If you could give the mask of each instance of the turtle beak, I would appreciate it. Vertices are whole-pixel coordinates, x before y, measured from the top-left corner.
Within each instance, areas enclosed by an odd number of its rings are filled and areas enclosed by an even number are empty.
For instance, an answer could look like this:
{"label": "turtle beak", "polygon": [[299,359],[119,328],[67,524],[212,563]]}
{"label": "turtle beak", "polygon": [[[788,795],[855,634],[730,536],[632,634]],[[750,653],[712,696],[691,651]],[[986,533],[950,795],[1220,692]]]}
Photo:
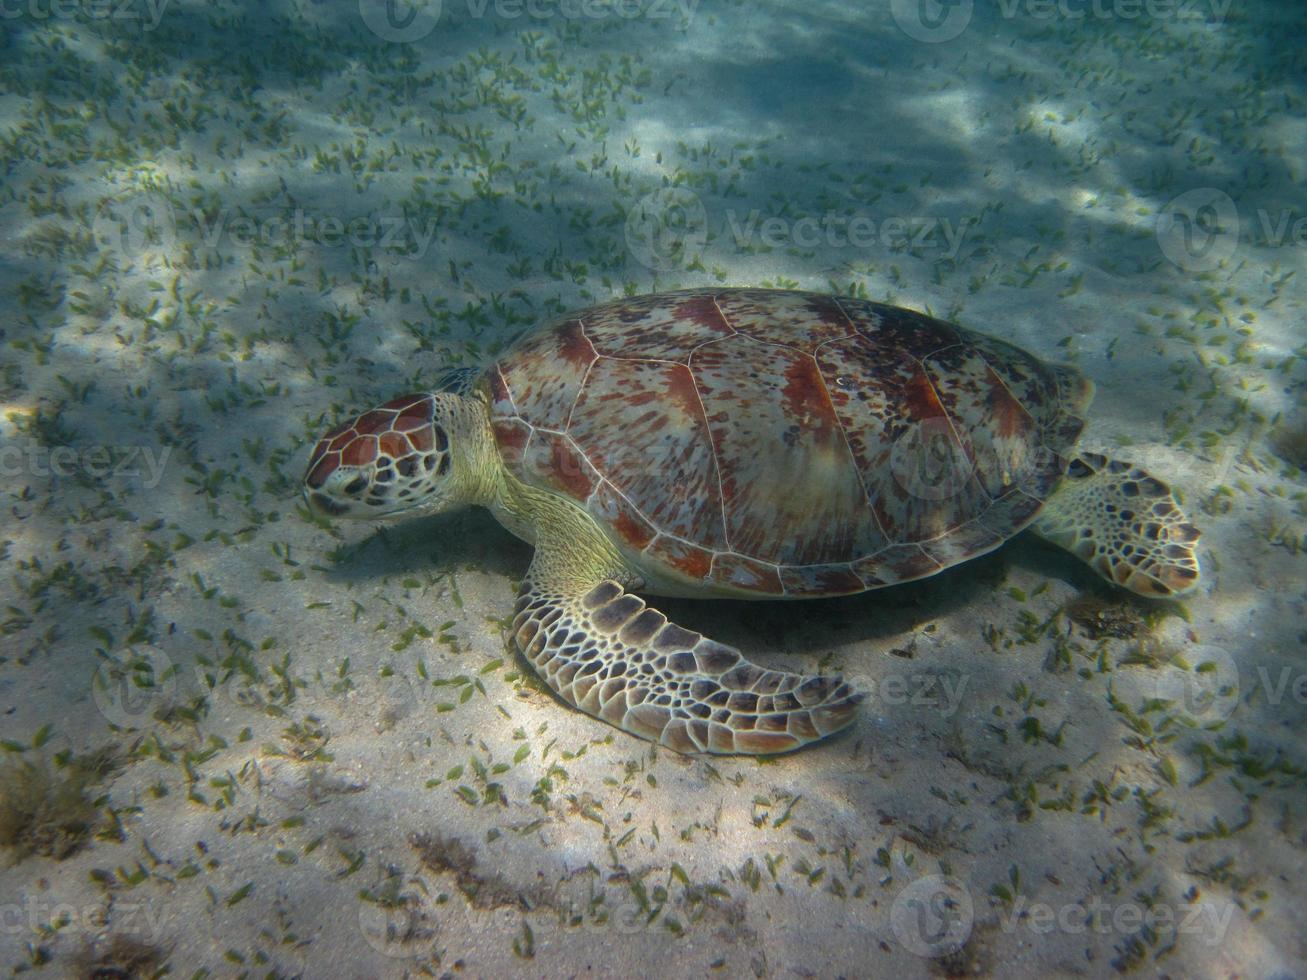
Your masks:
{"label": "turtle beak", "polygon": [[307,504],[312,510],[329,517],[339,517],[347,512],[348,508],[325,495],[305,488],[304,497]]}

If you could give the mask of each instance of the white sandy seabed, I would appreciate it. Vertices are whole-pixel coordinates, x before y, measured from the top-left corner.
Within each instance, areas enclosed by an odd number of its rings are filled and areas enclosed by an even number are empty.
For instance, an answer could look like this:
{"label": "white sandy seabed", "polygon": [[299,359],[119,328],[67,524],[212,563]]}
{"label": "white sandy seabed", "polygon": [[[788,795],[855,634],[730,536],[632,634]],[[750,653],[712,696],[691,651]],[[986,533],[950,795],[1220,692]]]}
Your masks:
{"label": "white sandy seabed", "polygon": [[[1079,976],[1290,977],[1307,973],[1304,792],[1304,412],[1303,14],[1293,5],[955,4],[926,19],[909,5],[430,5],[387,19],[379,5],[180,3],[5,10],[0,105],[2,551],[0,962],[36,976]],[[771,665],[842,671],[870,693],[851,733],[782,759],[691,759],[656,750],[558,704],[506,647],[504,625],[530,551],[479,513],[327,529],[305,519],[296,492],[311,441],[334,420],[492,354],[546,315],[623,293],[714,283],[836,289],[932,312],[1076,365],[1099,385],[1085,446],[1134,460],[1175,483],[1203,532],[1204,585],[1184,602],[1145,606],[1105,589],[1072,559],[1027,538],[933,579],[876,594],[804,605],[663,602],[674,617]]]}

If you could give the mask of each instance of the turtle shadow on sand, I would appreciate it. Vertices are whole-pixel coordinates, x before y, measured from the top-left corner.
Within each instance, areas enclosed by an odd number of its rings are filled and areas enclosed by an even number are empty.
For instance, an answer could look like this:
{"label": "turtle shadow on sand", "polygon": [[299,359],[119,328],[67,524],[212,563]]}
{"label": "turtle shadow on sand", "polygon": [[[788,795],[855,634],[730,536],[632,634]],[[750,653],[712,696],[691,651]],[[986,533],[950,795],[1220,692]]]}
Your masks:
{"label": "turtle shadow on sand", "polygon": [[[731,600],[661,599],[658,604],[677,622],[765,659],[792,654],[818,657],[824,652],[861,643],[902,649],[926,626],[999,598],[996,609],[1001,616],[1006,602],[1014,614],[1019,605],[1000,593],[1012,569],[1022,569],[1046,579],[1065,582],[1080,593],[1106,587],[1093,571],[1058,548],[1023,533],[992,553],[918,580],[853,595],[810,600],[804,602]],[[844,668],[865,666],[846,659]],[[1129,598],[1129,592],[1112,589]]]}
{"label": "turtle shadow on sand", "polygon": [[[785,655],[817,657],[825,650],[850,644],[908,639],[919,628],[993,595],[1006,578],[1015,543],[992,554],[921,580],[854,595],[802,601],[713,599],[657,597],[656,601],[675,622],[762,657],[775,656],[778,668]],[[512,586],[524,579],[534,549],[508,532],[483,508],[470,509],[414,518],[392,525],[379,525],[361,539],[341,545],[327,573],[328,580],[357,585],[382,578],[447,574],[470,568],[505,579]],[[1060,561],[1051,546],[1045,559],[1050,574],[1079,575],[1075,560]],[[1027,553],[1041,550],[1036,543],[1019,550]],[[511,602],[504,603],[504,614],[511,612]],[[1092,572],[1084,573],[1085,583],[1093,579]]]}
{"label": "turtle shadow on sand", "polygon": [[439,576],[469,568],[517,582],[524,576],[532,554],[531,546],[510,534],[483,508],[468,508],[463,510],[413,518],[393,525],[376,525],[370,533],[356,541],[342,544],[327,574],[328,580],[344,583],[359,583],[384,577],[429,574]]}
{"label": "turtle shadow on sand", "polygon": [[[901,648],[926,626],[993,599],[999,593],[1013,568],[1025,569],[1049,580],[1061,580],[1081,593],[1103,587],[1097,576],[1079,561],[1030,535],[1021,535],[994,552],[919,580],[848,596],[803,601],[705,599],[660,597],[655,600],[673,620],[784,668],[787,657],[819,658],[824,652],[861,644]],[[483,508],[413,518],[394,525],[378,525],[371,534],[343,546],[327,577],[351,584],[392,576],[442,575],[470,568],[505,579],[510,587],[521,581],[529,566],[533,548],[510,534]],[[1016,609],[1017,603],[1000,595],[999,611],[1007,601]],[[511,603],[504,603],[504,614],[510,613]],[[849,661],[845,667],[867,666]]]}

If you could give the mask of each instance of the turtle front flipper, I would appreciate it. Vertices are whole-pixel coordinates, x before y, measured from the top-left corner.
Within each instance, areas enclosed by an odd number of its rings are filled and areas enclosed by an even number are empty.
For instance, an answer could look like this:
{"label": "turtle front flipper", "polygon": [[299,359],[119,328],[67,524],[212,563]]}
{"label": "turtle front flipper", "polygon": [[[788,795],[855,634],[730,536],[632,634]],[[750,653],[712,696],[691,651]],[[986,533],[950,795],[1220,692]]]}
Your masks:
{"label": "turtle front flipper", "polygon": [[1146,597],[1168,597],[1189,591],[1198,584],[1199,570],[1195,547],[1201,533],[1187,519],[1168,486],[1132,464],[1085,452],[1072,461],[1063,481],[1041,511],[1032,528],[1037,534],[1077,555],[1107,580]]}
{"label": "turtle front flipper", "polygon": [[838,676],[803,675],[763,669],[745,660],[739,651],[677,626],[612,580],[604,580],[578,595],[537,586],[529,578],[518,597],[513,630],[517,645],[544,681],[567,702],[632,734],[683,752],[736,753],[786,753],[848,726],[862,697]]}

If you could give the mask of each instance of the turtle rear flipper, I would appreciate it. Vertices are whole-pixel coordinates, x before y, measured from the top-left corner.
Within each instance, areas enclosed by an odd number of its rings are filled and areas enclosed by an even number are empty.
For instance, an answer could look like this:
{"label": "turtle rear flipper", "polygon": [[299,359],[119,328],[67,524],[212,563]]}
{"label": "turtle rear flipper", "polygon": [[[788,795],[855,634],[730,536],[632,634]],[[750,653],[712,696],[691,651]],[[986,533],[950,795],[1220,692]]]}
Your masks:
{"label": "turtle rear flipper", "polygon": [[1178,595],[1194,589],[1199,580],[1199,566],[1194,548],[1201,533],[1186,518],[1168,486],[1132,464],[1085,452],[1073,460],[1055,494],[1047,502],[1032,527],[1037,534],[1077,555],[1107,580],[1144,596],[1156,598]]}
{"label": "turtle rear flipper", "polygon": [[605,580],[579,594],[535,584],[529,576],[519,596],[513,628],[516,644],[544,681],[565,701],[630,733],[683,752],[760,754],[787,752],[838,731],[850,723],[862,695],[837,676],[804,675],[763,669],[745,660],[739,651],[677,626],[612,580]]}

